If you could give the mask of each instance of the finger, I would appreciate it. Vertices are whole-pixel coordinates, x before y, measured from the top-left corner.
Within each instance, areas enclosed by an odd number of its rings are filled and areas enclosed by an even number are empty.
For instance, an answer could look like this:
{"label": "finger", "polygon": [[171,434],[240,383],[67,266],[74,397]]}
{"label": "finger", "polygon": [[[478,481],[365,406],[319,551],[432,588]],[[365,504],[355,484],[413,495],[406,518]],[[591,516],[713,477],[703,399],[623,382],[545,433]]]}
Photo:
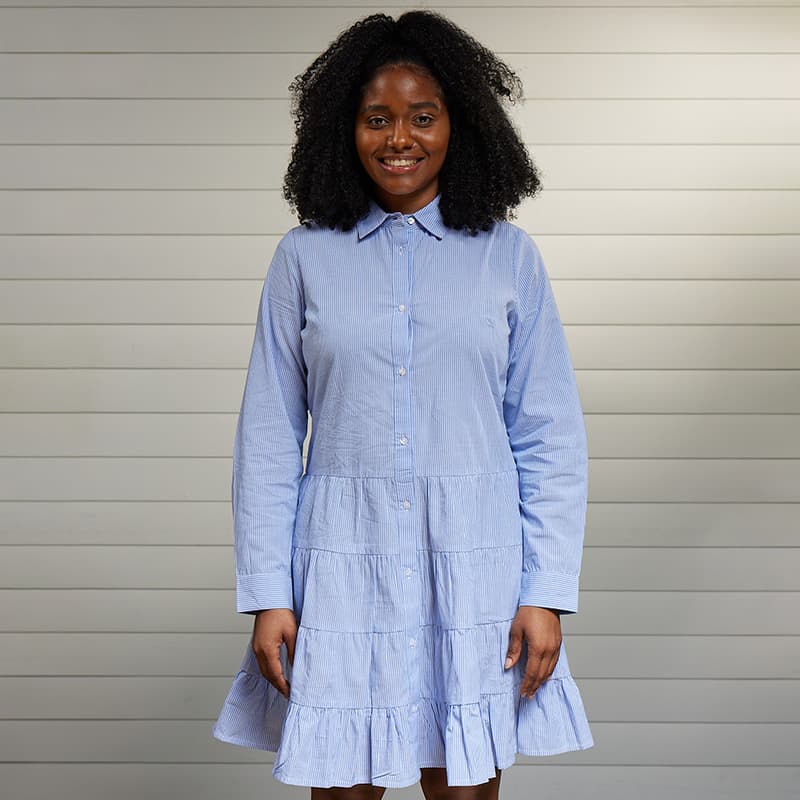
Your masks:
{"label": "finger", "polygon": [[522,638],[519,632],[514,627],[510,631],[504,668],[507,669],[514,665],[518,660],[521,654],[522,646]]}
{"label": "finger", "polygon": [[283,694],[288,697],[288,692],[285,685],[285,681],[279,659],[273,657],[272,650],[266,651],[259,649],[254,650],[261,674],[267,679],[272,686]]}
{"label": "finger", "polygon": [[540,678],[542,658],[540,654],[532,653],[530,646],[528,649],[528,655],[525,672],[521,686],[521,694],[527,697],[531,697],[539,684]]}
{"label": "finger", "polygon": [[528,696],[532,697],[535,692],[543,682],[547,681],[555,668],[558,658],[558,650],[543,653],[535,679],[534,679]]}
{"label": "finger", "polygon": [[293,666],[294,661],[295,647],[297,635],[297,630],[285,636],[284,640],[286,644],[287,650],[288,659],[291,666]]}
{"label": "finger", "polygon": [[540,662],[540,667],[533,690],[531,694],[535,693],[535,692],[547,678],[551,669],[550,664],[552,662],[548,653]]}
{"label": "finger", "polygon": [[270,671],[270,666],[264,653],[260,650],[254,650],[259,669],[263,677],[271,682],[273,681],[273,676]]}
{"label": "finger", "polygon": [[554,672],[560,656],[560,649],[556,649],[551,658],[544,680],[548,680]]}
{"label": "finger", "polygon": [[280,642],[277,646],[267,652],[266,657],[269,669],[274,678],[271,681],[272,685],[288,699],[290,694],[289,685],[284,676],[279,656],[280,648]]}

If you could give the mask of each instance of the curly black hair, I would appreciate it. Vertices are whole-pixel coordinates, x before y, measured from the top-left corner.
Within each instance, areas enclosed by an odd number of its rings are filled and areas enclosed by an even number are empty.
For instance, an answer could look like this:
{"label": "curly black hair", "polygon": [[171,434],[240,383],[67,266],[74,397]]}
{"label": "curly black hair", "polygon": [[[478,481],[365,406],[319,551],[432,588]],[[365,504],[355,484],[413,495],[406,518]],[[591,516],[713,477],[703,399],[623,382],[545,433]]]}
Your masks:
{"label": "curly black hair", "polygon": [[354,139],[355,118],[363,91],[378,68],[388,64],[408,64],[433,78],[441,90],[452,123],[446,158],[438,177],[439,207],[445,225],[454,229],[467,229],[471,235],[491,228],[494,221],[515,218],[514,209],[525,196],[534,196],[540,188],[539,173],[502,103],[522,99],[522,85],[518,76],[495,54],[443,15],[428,10],[411,10],[396,19],[382,13],[367,15],[342,32],[289,86],[296,135],[282,193],[302,223],[349,230],[368,211],[373,185],[358,157]]}

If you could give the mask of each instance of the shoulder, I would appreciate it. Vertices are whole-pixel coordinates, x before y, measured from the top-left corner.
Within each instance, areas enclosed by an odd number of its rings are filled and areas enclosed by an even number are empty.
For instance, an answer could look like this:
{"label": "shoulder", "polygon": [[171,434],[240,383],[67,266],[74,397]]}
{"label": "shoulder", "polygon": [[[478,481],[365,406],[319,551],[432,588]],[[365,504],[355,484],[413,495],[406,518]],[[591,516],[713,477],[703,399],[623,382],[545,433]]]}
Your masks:
{"label": "shoulder", "polygon": [[540,248],[532,234],[515,223],[503,222],[510,240],[513,241],[513,268],[516,303],[520,314],[525,316],[547,299],[550,292],[548,271]]}
{"label": "shoulder", "polygon": [[490,249],[494,255],[505,260],[512,256],[519,245],[521,237],[527,236],[524,230],[512,222],[495,219],[488,230],[479,230],[474,234],[467,228],[448,228],[444,238],[444,242],[456,248],[474,248],[476,251]]}
{"label": "shoulder", "polygon": [[285,232],[279,239],[276,246],[275,256],[285,263],[287,269],[296,272],[302,262],[306,260],[316,252],[329,248],[335,238],[348,235],[338,230],[332,230],[313,222],[295,224]]}
{"label": "shoulder", "polygon": [[295,258],[301,262],[314,261],[320,253],[328,253],[332,247],[350,245],[357,240],[357,229],[353,228],[349,231],[344,231],[338,227],[333,229],[313,221],[308,221],[291,227],[284,236],[293,249]]}
{"label": "shoulder", "polygon": [[533,258],[540,259],[540,251],[533,236],[526,230],[514,222],[506,220],[496,220],[489,232],[480,232],[479,236],[488,237],[493,240],[495,246],[500,247],[503,253],[508,254],[516,261]]}
{"label": "shoulder", "polygon": [[503,247],[502,251],[513,264],[516,282],[524,281],[526,273],[531,276],[544,270],[544,264],[541,251],[533,235],[528,231],[517,224],[506,220],[496,222],[495,229],[495,236],[501,242]]}
{"label": "shoulder", "polygon": [[296,239],[297,243],[306,241],[311,242],[331,237],[346,237],[356,235],[356,229],[354,226],[350,231],[345,231],[340,228],[331,228],[316,221],[310,220],[295,225],[286,233]]}
{"label": "shoulder", "polygon": [[533,235],[525,229],[515,223],[506,221],[499,223],[506,229],[508,238],[512,241],[518,256],[523,257],[532,255],[540,258],[540,251]]}
{"label": "shoulder", "polygon": [[266,294],[271,297],[283,296],[287,297],[299,291],[302,284],[296,239],[299,225],[291,228],[280,236],[269,264],[264,281],[267,290]]}

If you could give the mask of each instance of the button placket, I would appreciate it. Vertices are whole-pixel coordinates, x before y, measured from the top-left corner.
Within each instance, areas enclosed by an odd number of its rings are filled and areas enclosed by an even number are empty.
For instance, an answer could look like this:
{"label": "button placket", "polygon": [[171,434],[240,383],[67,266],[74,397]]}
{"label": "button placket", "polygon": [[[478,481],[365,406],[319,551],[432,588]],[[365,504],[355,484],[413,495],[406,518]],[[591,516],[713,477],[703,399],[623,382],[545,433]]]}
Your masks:
{"label": "button placket", "polygon": [[418,231],[410,229],[416,220],[400,215],[390,225],[392,244],[392,286],[394,307],[399,312],[394,315],[392,335],[393,395],[393,431],[394,488],[397,505],[398,569],[402,572],[399,587],[407,641],[407,655],[408,702],[415,709],[418,701],[417,688],[420,684],[420,671],[417,642],[421,624],[420,593],[416,580],[417,549],[418,545],[417,516],[415,510],[415,478],[413,466],[412,429],[411,361],[412,355],[412,320],[408,315],[411,299],[413,256],[412,244]]}

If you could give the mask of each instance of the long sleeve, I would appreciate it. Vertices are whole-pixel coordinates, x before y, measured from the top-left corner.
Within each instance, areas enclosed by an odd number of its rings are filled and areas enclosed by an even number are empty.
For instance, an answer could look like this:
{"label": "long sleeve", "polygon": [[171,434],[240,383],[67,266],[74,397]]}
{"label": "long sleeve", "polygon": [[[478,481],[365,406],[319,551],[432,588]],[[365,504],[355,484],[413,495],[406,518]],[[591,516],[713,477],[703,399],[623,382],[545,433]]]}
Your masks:
{"label": "long sleeve", "polygon": [[570,354],[546,269],[538,247],[527,233],[521,232],[515,260],[517,301],[510,318],[509,362],[503,408],[506,427],[519,475],[523,552],[523,566],[519,604],[559,609],[562,613],[577,613],[588,487],[588,456],[586,430]]}
{"label": "long sleeve", "polygon": [[291,549],[300,480],[303,472],[302,448],[307,432],[307,370],[302,355],[300,334],[304,316],[303,295],[292,234],[290,230],[279,242],[263,284],[245,386],[234,441],[231,493],[233,514],[237,612],[250,613],[269,608],[293,608]]}

